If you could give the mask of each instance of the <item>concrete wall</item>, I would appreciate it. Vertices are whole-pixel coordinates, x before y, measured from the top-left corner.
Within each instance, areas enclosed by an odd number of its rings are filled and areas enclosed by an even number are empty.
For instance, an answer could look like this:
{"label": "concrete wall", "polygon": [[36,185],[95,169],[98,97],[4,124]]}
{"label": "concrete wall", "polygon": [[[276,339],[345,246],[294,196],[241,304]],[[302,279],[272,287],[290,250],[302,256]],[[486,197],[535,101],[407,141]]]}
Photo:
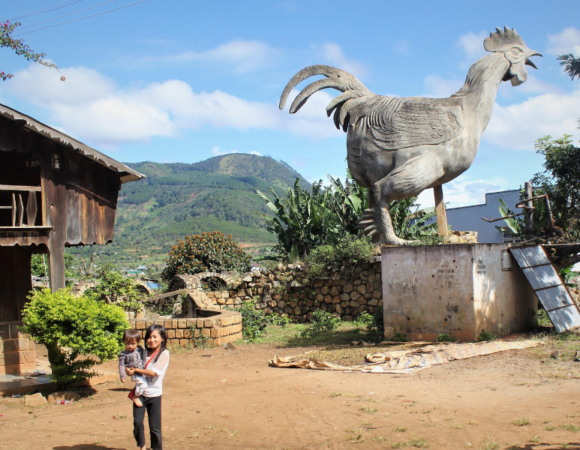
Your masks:
{"label": "concrete wall", "polygon": [[[499,199],[503,200],[509,208],[519,214],[523,210],[515,208],[515,204],[519,202],[519,190],[504,191],[491,193],[486,194],[486,203],[480,205],[452,208],[447,208],[447,215],[448,223],[454,231],[474,231],[478,232],[478,243],[503,243],[503,234],[494,227],[499,226],[506,226],[505,221],[500,221],[492,223],[485,222],[480,218],[494,219],[500,217],[499,208],[500,204]],[[437,222],[435,217],[432,222]]]}
{"label": "concrete wall", "polygon": [[[383,247],[382,252],[382,268],[385,334],[387,339],[397,332],[404,332],[409,340],[435,340],[438,335],[447,333],[459,340],[475,341],[483,329],[498,335],[505,335],[533,328],[537,323],[537,298],[504,244],[460,244],[456,245],[404,247]],[[504,260],[502,269],[502,253]]]}

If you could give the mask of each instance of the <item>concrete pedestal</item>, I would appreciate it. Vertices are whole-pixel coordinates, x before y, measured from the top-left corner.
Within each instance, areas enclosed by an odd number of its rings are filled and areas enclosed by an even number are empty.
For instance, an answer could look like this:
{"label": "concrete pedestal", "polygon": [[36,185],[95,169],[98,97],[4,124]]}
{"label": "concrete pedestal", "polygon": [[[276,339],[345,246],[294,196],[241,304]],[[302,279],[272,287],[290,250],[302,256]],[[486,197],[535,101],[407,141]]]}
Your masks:
{"label": "concrete pedestal", "polygon": [[385,338],[389,340],[397,331],[406,334],[409,340],[435,340],[438,335],[447,333],[462,341],[475,341],[482,330],[501,336],[532,329],[537,326],[537,297],[505,244],[457,244],[455,245],[397,247],[383,247],[381,254],[385,332]]}

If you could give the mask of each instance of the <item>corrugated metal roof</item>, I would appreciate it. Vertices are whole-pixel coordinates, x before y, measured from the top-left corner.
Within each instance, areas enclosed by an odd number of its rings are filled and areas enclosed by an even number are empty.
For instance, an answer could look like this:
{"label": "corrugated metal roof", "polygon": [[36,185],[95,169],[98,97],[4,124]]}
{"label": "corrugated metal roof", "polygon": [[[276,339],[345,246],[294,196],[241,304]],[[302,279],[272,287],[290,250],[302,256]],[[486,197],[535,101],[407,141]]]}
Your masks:
{"label": "corrugated metal roof", "polygon": [[567,331],[571,329],[580,327],[580,312],[576,304],[571,297],[560,277],[550,262],[544,249],[540,246],[535,246],[531,247],[527,247],[509,248],[512,254],[523,271],[531,286],[556,329],[560,333]]}
{"label": "corrugated metal roof", "polygon": [[69,147],[74,150],[102,165],[120,174],[121,183],[140,180],[146,178],[146,176],[115,160],[69,136],[5,105],[0,104],[0,114],[13,121],[22,120],[26,122],[23,127],[52,140],[66,147]]}

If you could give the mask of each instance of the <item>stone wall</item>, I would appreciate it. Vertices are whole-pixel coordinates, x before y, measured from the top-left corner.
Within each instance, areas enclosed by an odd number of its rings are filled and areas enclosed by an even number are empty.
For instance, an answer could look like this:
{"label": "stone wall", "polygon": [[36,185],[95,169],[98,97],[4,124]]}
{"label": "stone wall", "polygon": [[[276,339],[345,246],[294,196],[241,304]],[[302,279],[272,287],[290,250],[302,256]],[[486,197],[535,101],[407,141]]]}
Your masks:
{"label": "stone wall", "polygon": [[147,328],[154,324],[163,325],[167,332],[168,344],[174,346],[186,346],[200,338],[205,338],[210,342],[219,345],[236,341],[242,338],[242,321],[241,314],[235,311],[205,310],[199,310],[199,318],[193,318],[162,319],[154,320],[130,320],[130,327],[140,331],[142,338],[144,338]]}
{"label": "stone wall", "polygon": [[[381,267],[380,260],[352,266],[345,260],[326,268],[320,277],[314,277],[300,265],[281,265],[271,270],[261,268],[235,278],[230,277],[227,281],[228,289],[222,291],[206,292],[207,296],[216,308],[238,307],[245,301],[255,299],[255,309],[263,310],[265,314],[276,313],[289,316],[293,322],[304,322],[309,320],[313,311],[319,309],[340,315],[343,320],[353,320],[365,311],[372,314],[378,307],[382,307]],[[200,280],[219,274],[211,274],[185,275],[177,276],[171,290],[200,288]]]}
{"label": "stone wall", "polygon": [[26,335],[18,330],[18,326],[23,324],[20,322],[0,322],[0,375],[11,374],[23,374],[27,372],[33,372],[36,366],[35,361],[35,343]]}

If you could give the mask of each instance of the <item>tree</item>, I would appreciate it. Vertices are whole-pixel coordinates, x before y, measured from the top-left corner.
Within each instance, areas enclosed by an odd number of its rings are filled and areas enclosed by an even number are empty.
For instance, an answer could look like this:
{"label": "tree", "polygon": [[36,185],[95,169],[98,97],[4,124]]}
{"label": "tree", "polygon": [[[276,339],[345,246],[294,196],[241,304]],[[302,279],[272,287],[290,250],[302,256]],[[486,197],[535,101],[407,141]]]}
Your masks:
{"label": "tree", "polygon": [[114,304],[121,307],[125,310],[132,311],[139,311],[143,309],[142,301],[145,296],[138,289],[136,283],[131,279],[113,270],[112,264],[107,264],[99,270],[97,274],[95,287],[88,289],[85,295],[110,304]]}
{"label": "tree", "polygon": [[560,65],[564,67],[564,71],[570,76],[572,81],[576,77],[580,78],[580,58],[575,58],[574,54],[562,54],[564,55],[559,55],[557,59],[560,61]]}
{"label": "tree", "polygon": [[[23,318],[23,331],[29,334],[34,341],[45,345],[52,371],[51,378],[61,390],[79,382],[83,382],[96,375],[90,368],[105,361],[114,359],[122,348],[121,343],[124,330],[130,327],[122,309],[116,306],[103,303],[91,298],[73,296],[69,289],[62,289],[53,294],[48,288],[33,293],[24,307],[22,314]],[[89,357],[81,359],[82,354]]]}
{"label": "tree", "polygon": [[[15,39],[11,36],[16,28],[22,25],[20,22],[11,23],[8,20],[0,25],[0,48],[8,48],[13,51],[16,55],[24,57],[25,59],[42,65],[46,67],[58,69],[56,64],[49,62],[44,59],[46,55],[45,53],[35,53],[28,45],[24,44],[24,40],[20,39]],[[13,78],[13,75],[0,71],[0,77],[4,81],[10,78]],[[61,75],[61,80],[65,82],[65,77]]]}
{"label": "tree", "polygon": [[[543,165],[544,171],[536,174],[532,180],[535,195],[548,194],[551,204],[552,213],[555,224],[567,232],[570,238],[576,240],[580,238],[580,230],[577,221],[580,216],[580,148],[574,146],[570,135],[565,135],[559,139],[552,139],[550,135],[537,140],[536,144],[537,152],[545,157]],[[544,205],[539,201],[535,201],[534,205],[538,210],[538,214],[534,213],[534,219],[540,227],[547,225],[547,216]]]}
{"label": "tree", "polygon": [[166,259],[166,266],[162,274],[162,280],[171,281],[175,275],[186,274],[193,274],[210,271],[215,272],[231,271],[246,272],[250,269],[251,258],[239,246],[233,239],[231,235],[227,236],[218,231],[208,233],[204,232],[197,235],[188,236],[183,240],[178,240],[178,244],[172,247]]}
{"label": "tree", "polygon": [[[43,254],[37,254],[32,256],[31,261],[31,271],[32,275],[39,277],[48,277],[48,259],[47,255]],[[65,251],[64,257],[65,267],[65,276],[70,279],[76,275],[75,270],[73,266],[75,264],[75,260],[73,255]]]}

